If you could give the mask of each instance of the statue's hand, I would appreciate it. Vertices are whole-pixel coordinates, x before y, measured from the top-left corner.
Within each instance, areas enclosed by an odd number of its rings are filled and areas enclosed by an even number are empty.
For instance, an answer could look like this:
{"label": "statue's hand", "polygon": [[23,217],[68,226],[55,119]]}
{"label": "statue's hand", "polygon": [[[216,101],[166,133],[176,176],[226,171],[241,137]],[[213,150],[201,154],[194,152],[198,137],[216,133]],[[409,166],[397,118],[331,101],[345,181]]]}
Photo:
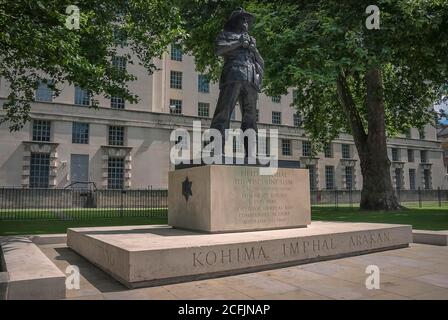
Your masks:
{"label": "statue's hand", "polygon": [[240,42],[241,42],[243,47],[246,48],[248,48],[250,44],[251,40],[251,38],[247,33],[243,33],[240,38]]}

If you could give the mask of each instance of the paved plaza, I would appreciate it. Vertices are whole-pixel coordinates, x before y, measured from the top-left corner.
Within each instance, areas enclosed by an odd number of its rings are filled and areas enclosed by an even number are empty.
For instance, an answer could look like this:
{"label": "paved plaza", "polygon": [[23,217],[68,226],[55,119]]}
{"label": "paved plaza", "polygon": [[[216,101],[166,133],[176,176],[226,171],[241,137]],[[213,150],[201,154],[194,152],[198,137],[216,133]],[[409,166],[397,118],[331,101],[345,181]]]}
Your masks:
{"label": "paved plaza", "polygon": [[[81,275],[80,290],[67,290],[67,299],[213,299],[379,299],[448,299],[448,247],[443,247],[419,244],[410,244],[411,247],[358,256],[265,271],[198,281],[154,287],[129,290],[118,282],[64,245],[43,245],[39,247],[64,273],[68,265],[78,265]],[[368,290],[364,284],[368,275],[365,271],[368,265],[377,265],[380,270],[380,289]]]}

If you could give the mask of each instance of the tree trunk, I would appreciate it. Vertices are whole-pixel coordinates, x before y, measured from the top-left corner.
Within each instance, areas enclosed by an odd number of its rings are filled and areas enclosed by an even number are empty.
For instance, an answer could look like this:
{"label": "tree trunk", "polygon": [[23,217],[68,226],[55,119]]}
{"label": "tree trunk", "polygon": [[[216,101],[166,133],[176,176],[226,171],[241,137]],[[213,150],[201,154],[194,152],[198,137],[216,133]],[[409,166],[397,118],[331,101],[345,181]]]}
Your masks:
{"label": "tree trunk", "polygon": [[360,155],[361,167],[363,178],[363,186],[360,205],[361,209],[372,210],[395,210],[400,208],[392,184],[390,172],[390,161],[387,154],[387,143],[385,123],[385,117],[384,96],[382,78],[381,72],[377,67],[368,71],[365,77],[367,92],[366,98],[368,126],[368,133],[366,146]]}
{"label": "tree trunk", "polygon": [[339,98],[350,123],[354,139],[360,159],[360,163],[363,179],[360,208],[366,210],[395,210],[400,208],[393,188],[390,173],[390,161],[387,154],[387,143],[385,126],[384,99],[383,87],[381,73],[379,69],[375,68],[368,71],[365,76],[365,80],[367,89],[366,101],[367,111],[368,133],[365,132],[362,122],[357,109],[355,105],[348,85],[346,81],[345,75],[341,74],[337,81],[337,89]]}

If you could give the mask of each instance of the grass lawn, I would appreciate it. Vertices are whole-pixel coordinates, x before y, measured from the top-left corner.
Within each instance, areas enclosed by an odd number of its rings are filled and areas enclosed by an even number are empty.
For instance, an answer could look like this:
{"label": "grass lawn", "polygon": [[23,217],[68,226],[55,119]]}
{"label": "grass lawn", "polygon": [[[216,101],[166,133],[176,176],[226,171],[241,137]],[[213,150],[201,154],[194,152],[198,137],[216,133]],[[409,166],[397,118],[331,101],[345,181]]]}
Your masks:
{"label": "grass lawn", "polygon": [[[115,209],[67,210],[37,210],[29,211],[7,210],[0,211],[0,236],[60,233],[65,233],[67,228],[80,227],[134,225],[167,224],[166,209],[159,209],[125,209],[121,218],[119,210]],[[448,230],[448,203],[440,207],[435,203],[433,204],[425,204],[423,208],[419,208],[417,204],[406,204],[407,208],[396,212],[364,212],[355,207],[341,205],[336,209],[332,205],[312,206],[312,220],[331,221],[364,222],[402,224],[411,224],[414,229],[435,230]],[[24,219],[33,217],[34,219]]]}
{"label": "grass lawn", "polygon": [[83,220],[16,220],[0,221],[0,236],[19,235],[66,233],[66,229],[75,227],[114,226],[137,225],[162,224],[167,224],[167,218],[133,217],[125,217],[121,218],[95,218]]}
{"label": "grass lawn", "polygon": [[0,236],[15,235],[47,234],[56,233],[65,233],[67,228],[82,227],[107,226],[163,224],[167,224],[167,209],[163,208],[139,209],[125,209],[122,211],[119,209],[60,209],[62,210],[54,209],[23,210],[12,209],[8,210],[0,210]]}
{"label": "grass lawn", "polygon": [[434,230],[448,230],[448,204],[441,207],[437,205],[426,205],[422,208],[419,208],[418,205],[408,205],[405,209],[398,211],[386,212],[382,211],[376,212],[370,212],[360,211],[357,207],[352,208],[345,206],[340,206],[337,210],[332,206],[313,206],[312,211],[312,220],[331,221],[364,222],[380,223],[403,224],[407,224],[412,225],[413,229]]}

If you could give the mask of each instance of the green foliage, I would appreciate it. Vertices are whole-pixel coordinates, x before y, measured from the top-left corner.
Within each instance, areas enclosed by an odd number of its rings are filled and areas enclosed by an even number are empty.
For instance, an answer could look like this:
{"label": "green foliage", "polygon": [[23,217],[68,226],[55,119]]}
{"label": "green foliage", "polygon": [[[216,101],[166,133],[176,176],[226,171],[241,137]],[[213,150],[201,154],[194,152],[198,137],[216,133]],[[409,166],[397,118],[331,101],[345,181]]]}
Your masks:
{"label": "green foliage", "polygon": [[[271,1],[263,0],[176,0],[172,2],[161,0],[66,0],[14,1],[0,0],[0,77],[10,83],[11,89],[0,122],[7,122],[12,130],[19,130],[29,118],[30,105],[39,82],[51,78],[57,95],[66,83],[79,85],[94,94],[117,95],[135,103],[139,98],[128,89],[129,82],[136,80],[132,74],[115,71],[110,61],[117,52],[117,35],[123,35],[129,48],[126,55],[129,64],[142,63],[151,74],[155,69],[153,58],[161,55],[173,40],[178,40],[187,52],[195,56],[198,71],[207,73],[212,80],[217,80],[223,63],[214,54],[214,40],[232,11],[241,5],[257,17],[252,32],[257,39],[257,45],[265,60],[265,92],[269,95],[285,94],[290,87],[298,91],[293,106],[301,112],[304,127],[319,146],[335,137],[341,131],[350,132],[351,128],[336,94],[336,79],[341,73],[345,75],[365,132],[369,126],[366,111],[366,88],[364,76],[369,68],[376,67],[382,70],[386,108],[385,115],[389,136],[405,131],[410,127],[420,127],[435,118],[432,106],[448,96],[447,75],[448,71],[448,0],[380,0],[375,3],[380,9],[380,30],[368,30],[365,25],[366,15],[365,10],[371,1],[349,0],[345,1],[327,0],[316,1],[296,0]],[[73,4],[80,8],[80,30],[70,30],[65,27],[66,7]]]}
{"label": "green foliage", "polygon": [[[19,130],[29,119],[30,103],[34,98],[35,91],[40,81],[52,80],[56,96],[67,83],[78,85],[94,94],[100,94],[121,96],[131,102],[136,102],[138,97],[127,89],[129,82],[136,80],[135,76],[115,69],[111,63],[111,58],[117,54],[117,40],[125,40],[130,48],[125,55],[128,64],[134,63],[131,51],[136,58],[136,62],[145,66],[150,73],[156,69],[151,59],[162,54],[171,41],[182,34],[177,8],[163,0],[42,0],[38,1],[20,0],[0,0],[0,77],[8,82],[11,90],[3,107],[5,112],[0,119],[0,123],[6,122],[12,130]],[[66,9],[68,5],[77,5],[80,10],[80,28],[71,30],[64,26],[67,18]],[[117,35],[122,35],[121,39],[117,39]],[[93,101],[93,107],[98,103]]]}
{"label": "green foliage", "polygon": [[337,96],[336,79],[341,74],[345,75],[365,132],[368,132],[365,74],[371,68],[379,68],[383,74],[386,125],[389,136],[404,132],[411,127],[421,127],[435,118],[432,106],[447,96],[448,63],[448,0],[426,0],[380,0],[375,3],[380,8],[380,30],[368,30],[364,24],[368,14],[364,13],[371,1],[350,0],[341,2],[333,0],[311,1],[302,0],[276,1],[251,0],[245,1],[208,1],[204,0],[186,1],[178,0],[188,36],[184,43],[188,51],[194,54],[199,70],[208,71],[215,80],[219,72],[220,63],[213,54],[213,40],[232,10],[241,5],[256,16],[256,21],[251,31],[257,39],[257,45],[265,61],[265,92],[269,95],[286,94],[289,87],[297,89],[297,98],[294,105],[302,115],[304,128],[319,145],[337,136],[340,131],[351,132],[351,128]]}

